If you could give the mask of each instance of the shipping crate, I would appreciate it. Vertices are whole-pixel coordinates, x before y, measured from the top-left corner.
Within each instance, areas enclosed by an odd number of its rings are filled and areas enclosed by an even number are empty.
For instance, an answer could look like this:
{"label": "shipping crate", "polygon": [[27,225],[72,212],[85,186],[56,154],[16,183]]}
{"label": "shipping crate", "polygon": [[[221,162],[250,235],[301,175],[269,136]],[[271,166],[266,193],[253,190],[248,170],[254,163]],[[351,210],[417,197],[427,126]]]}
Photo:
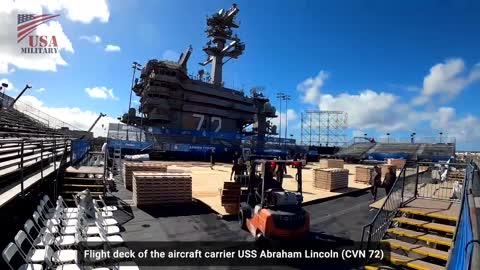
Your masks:
{"label": "shipping crate", "polygon": [[397,168],[403,168],[405,166],[406,162],[406,160],[404,159],[387,159],[387,164],[389,165],[393,165]]}
{"label": "shipping crate", "polygon": [[319,168],[344,168],[344,161],[341,159],[321,159],[320,161]]}
{"label": "shipping crate", "polygon": [[355,177],[355,182],[361,183],[364,184],[370,184],[370,181],[371,175],[373,171],[373,166],[362,166],[361,165],[354,167],[356,168]]}
{"label": "shipping crate", "polygon": [[138,206],[167,204],[184,203],[192,203],[192,177],[187,174],[152,172],[142,172],[136,171],[132,173],[133,182],[132,180],[133,200],[134,204]]}
{"label": "shipping crate", "polygon": [[319,189],[328,190],[326,191],[331,191],[348,187],[348,182],[349,170],[345,169],[335,168],[329,168],[325,169],[313,169],[313,187]]}
{"label": "shipping crate", "polygon": [[142,162],[124,162],[123,167],[123,172],[122,170],[123,175],[124,185],[126,189],[131,190],[132,190],[132,173],[135,171],[141,171],[146,172],[144,171],[157,172],[167,172],[167,165],[161,163],[157,163],[149,162],[148,163]]}

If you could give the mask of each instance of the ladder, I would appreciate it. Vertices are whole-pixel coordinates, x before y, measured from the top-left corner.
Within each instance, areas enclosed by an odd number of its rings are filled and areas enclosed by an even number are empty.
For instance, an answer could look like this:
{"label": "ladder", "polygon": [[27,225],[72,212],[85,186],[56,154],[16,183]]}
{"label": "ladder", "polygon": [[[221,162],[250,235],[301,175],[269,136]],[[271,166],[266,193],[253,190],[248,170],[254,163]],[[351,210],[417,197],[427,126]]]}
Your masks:
{"label": "ladder", "polygon": [[114,174],[120,174],[121,170],[121,148],[116,148],[114,149],[113,158],[113,170]]}

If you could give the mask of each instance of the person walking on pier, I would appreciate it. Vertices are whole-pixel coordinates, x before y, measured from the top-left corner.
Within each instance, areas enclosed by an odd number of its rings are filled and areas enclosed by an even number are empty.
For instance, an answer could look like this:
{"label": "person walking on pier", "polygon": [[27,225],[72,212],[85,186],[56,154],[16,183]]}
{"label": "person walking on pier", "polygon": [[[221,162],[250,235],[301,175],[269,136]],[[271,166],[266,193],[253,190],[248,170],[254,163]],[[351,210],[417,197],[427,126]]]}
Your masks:
{"label": "person walking on pier", "polygon": [[389,167],[384,179],[382,187],[383,186],[385,189],[387,197],[394,184],[397,178],[395,169],[393,167]]}
{"label": "person walking on pier", "polygon": [[211,170],[212,168],[212,171],[215,164],[215,151],[213,148],[210,153]]}
{"label": "person walking on pier", "polygon": [[373,168],[372,172],[371,170],[371,175],[370,182],[371,186],[372,200],[376,202],[378,187],[381,186],[381,173],[380,166],[379,168],[376,164]]}
{"label": "person walking on pier", "polygon": [[234,165],[233,163],[230,179],[231,182],[233,175],[235,182],[240,182],[236,179],[239,177],[236,177],[242,175],[247,171],[247,167],[244,163],[243,159],[239,158],[237,159],[239,160],[234,161]]}

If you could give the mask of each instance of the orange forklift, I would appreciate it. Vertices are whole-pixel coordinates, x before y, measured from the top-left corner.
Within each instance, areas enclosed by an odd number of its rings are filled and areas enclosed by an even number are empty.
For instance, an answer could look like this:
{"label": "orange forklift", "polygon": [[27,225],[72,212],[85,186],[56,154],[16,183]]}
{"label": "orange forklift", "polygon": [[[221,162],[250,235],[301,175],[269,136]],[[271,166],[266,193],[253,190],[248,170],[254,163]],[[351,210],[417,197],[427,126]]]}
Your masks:
{"label": "orange forklift", "polygon": [[[244,201],[240,201],[240,207],[238,216],[240,226],[248,231],[254,236],[256,241],[273,240],[291,240],[304,237],[309,231],[310,219],[309,213],[302,208],[303,195],[302,194],[302,167],[295,163],[299,161],[273,160],[255,160],[251,162],[249,174],[248,194]],[[282,187],[284,173],[286,165],[293,165],[298,170],[295,177],[298,187],[297,192],[286,191]]]}

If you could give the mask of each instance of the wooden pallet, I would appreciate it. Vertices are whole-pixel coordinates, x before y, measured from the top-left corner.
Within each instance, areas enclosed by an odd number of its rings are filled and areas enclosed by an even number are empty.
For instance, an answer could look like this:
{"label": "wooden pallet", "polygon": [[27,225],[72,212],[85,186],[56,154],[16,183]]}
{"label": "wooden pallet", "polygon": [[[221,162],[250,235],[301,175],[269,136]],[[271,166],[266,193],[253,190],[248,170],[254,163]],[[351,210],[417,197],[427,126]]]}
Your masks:
{"label": "wooden pallet", "polygon": [[348,187],[348,180],[349,170],[345,169],[335,168],[331,168],[327,169],[313,169],[313,187],[319,189],[330,191]]}
{"label": "wooden pallet", "polygon": [[392,165],[396,167],[397,168],[403,168],[405,166],[406,162],[406,160],[404,159],[387,159],[387,163],[388,165]]}
{"label": "wooden pallet", "polygon": [[190,175],[186,174],[159,172],[142,172],[134,171],[132,174],[133,182],[132,180],[133,199],[134,205],[153,205],[179,203],[188,203],[192,202],[192,179]]}
{"label": "wooden pallet", "polygon": [[232,214],[238,213],[239,206],[241,194],[242,194],[241,184],[240,183],[230,182],[224,182],[224,185],[222,191],[221,200],[221,204],[225,209],[227,213]]}
{"label": "wooden pallet", "polygon": [[167,172],[167,165],[159,163],[153,163],[133,162],[124,162],[122,171],[125,189],[132,190],[132,174],[134,171],[138,171],[147,172],[147,171],[154,172]]}
{"label": "wooden pallet", "polygon": [[371,174],[373,170],[373,166],[362,166],[360,165],[355,167],[356,171],[355,173],[355,177],[354,181],[358,183],[366,184],[370,184],[370,182]]}
{"label": "wooden pallet", "polygon": [[341,159],[321,159],[319,164],[319,168],[344,168],[344,161]]}

